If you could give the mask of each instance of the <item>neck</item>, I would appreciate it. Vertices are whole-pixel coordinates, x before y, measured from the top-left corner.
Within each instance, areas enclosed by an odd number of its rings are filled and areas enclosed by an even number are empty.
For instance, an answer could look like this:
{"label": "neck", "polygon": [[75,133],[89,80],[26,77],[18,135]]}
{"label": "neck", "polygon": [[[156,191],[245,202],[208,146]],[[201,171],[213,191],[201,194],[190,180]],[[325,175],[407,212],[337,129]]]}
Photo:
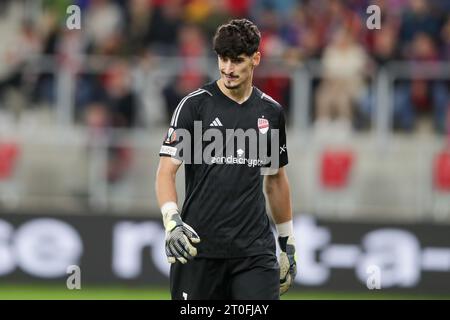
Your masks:
{"label": "neck", "polygon": [[224,84],[222,79],[220,79],[216,81],[218,85],[220,90],[227,96],[238,103],[242,103],[246,101],[250,96],[253,88],[251,79],[247,82],[243,84],[238,88],[234,89],[228,89]]}

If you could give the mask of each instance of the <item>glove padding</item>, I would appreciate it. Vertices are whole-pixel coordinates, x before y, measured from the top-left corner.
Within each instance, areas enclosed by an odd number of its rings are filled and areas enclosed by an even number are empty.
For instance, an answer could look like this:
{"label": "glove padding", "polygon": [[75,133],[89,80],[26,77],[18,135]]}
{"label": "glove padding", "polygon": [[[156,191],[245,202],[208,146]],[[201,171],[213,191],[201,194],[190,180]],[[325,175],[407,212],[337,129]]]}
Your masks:
{"label": "glove padding", "polygon": [[295,254],[295,240],[293,236],[288,237],[278,237],[278,241],[281,250],[279,259],[280,269],[280,296],[287,292],[290,287],[293,283],[297,273],[297,270]]}
{"label": "glove padding", "polygon": [[168,263],[175,263],[177,260],[184,264],[189,260],[192,260],[197,254],[197,249],[192,244],[200,243],[200,239],[198,235],[190,226],[183,222],[179,214],[176,213],[164,218],[164,223],[166,231],[166,238],[165,247]]}

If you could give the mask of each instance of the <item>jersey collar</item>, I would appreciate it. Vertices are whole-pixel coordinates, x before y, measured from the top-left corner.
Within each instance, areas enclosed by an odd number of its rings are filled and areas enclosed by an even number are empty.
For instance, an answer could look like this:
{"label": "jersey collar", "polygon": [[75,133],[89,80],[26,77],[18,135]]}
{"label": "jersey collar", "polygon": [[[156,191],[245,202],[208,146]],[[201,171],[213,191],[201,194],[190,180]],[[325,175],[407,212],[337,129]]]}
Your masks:
{"label": "jersey collar", "polygon": [[252,87],[252,91],[249,97],[244,102],[240,103],[237,102],[229,97],[224,93],[222,91],[219,87],[216,81],[214,81],[214,87],[218,94],[233,104],[237,105],[241,107],[242,107],[250,103],[255,97],[256,94],[257,96],[257,91],[255,87],[253,85]]}

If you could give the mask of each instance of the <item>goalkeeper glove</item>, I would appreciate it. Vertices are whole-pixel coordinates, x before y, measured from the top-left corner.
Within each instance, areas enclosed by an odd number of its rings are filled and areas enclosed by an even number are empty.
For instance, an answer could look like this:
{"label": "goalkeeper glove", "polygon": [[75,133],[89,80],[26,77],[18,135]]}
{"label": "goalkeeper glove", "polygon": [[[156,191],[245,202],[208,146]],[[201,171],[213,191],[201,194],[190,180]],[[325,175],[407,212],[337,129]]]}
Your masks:
{"label": "goalkeeper glove", "polygon": [[[297,269],[295,253],[295,240],[292,231],[287,234],[291,234],[286,236],[284,232],[278,238],[278,242],[281,250],[279,258],[280,270],[280,295],[286,293],[293,283],[297,273]],[[292,230],[292,222],[289,222],[291,230]]]}
{"label": "goalkeeper glove", "polygon": [[192,260],[197,254],[197,249],[192,244],[200,243],[200,239],[196,232],[190,226],[183,222],[177,208],[175,203],[171,203],[169,210],[163,206],[162,210],[163,214],[163,220],[166,232],[165,247],[168,263],[175,263],[177,260],[184,264],[189,260]]}

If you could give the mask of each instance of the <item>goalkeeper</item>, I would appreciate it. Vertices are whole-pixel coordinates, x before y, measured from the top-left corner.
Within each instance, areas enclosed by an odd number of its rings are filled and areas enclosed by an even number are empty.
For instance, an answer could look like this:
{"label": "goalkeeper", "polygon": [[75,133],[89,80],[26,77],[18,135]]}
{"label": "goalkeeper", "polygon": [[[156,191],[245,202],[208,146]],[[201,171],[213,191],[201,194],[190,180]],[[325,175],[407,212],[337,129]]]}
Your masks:
{"label": "goalkeeper", "polygon": [[[170,274],[170,286],[172,299],[256,299],[267,300],[278,299],[293,283],[297,270],[295,258],[295,241],[293,232],[290,187],[284,166],[288,163],[286,144],[285,121],[283,109],[278,103],[253,85],[253,70],[259,65],[261,56],[259,51],[260,31],[249,19],[233,20],[218,28],[212,44],[218,57],[219,79],[202,87],[183,98],[174,112],[168,132],[160,151],[160,160],[156,180],[156,190],[166,232],[166,252],[168,261],[171,265]],[[275,171],[268,175],[261,175],[261,162],[252,158],[247,151],[248,145],[235,147],[230,157],[259,163],[255,166],[248,166],[238,161],[208,163],[204,157],[201,164],[188,162],[179,151],[184,140],[176,133],[182,128],[194,137],[194,121],[202,121],[203,130],[213,128],[223,133],[227,130],[255,130],[259,138],[264,135],[279,138],[279,150],[272,150],[279,161]],[[177,206],[176,173],[184,160],[186,194],[182,209]],[[277,231],[277,238],[280,250],[279,260],[276,255],[276,239],[271,231],[263,188],[265,190]],[[197,143],[205,150],[205,141],[191,141],[191,147]],[[229,141],[224,141],[220,147],[224,150],[228,147]],[[279,132],[279,136],[272,134],[274,128]]]}

